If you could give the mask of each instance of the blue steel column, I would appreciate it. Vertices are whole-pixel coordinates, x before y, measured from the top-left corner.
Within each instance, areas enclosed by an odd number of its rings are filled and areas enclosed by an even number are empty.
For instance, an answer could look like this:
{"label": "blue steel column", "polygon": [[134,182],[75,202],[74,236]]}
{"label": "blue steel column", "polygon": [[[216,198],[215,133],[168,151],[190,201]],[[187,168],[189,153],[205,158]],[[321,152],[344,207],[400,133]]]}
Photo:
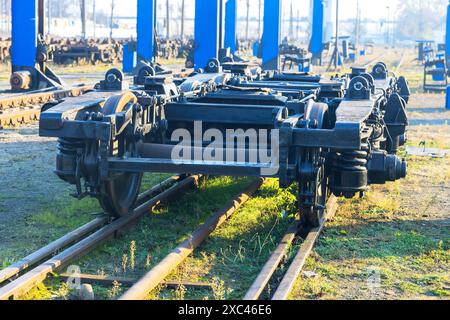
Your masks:
{"label": "blue steel column", "polygon": [[265,0],[264,5],[264,20],[262,42],[262,58],[263,62],[262,67],[265,70],[280,70],[280,64],[279,47],[281,40],[281,0]]}
{"label": "blue steel column", "polygon": [[155,28],[156,0],[138,0],[137,5],[137,56],[138,61],[152,62],[154,58],[155,36]]}
{"label": "blue steel column", "polygon": [[[447,13],[446,32],[446,58],[447,68],[450,64],[450,4],[449,4],[447,9]],[[446,109],[450,109],[450,86],[448,86],[446,92]]]}
{"label": "blue steel column", "polygon": [[194,64],[195,68],[201,68],[205,67],[209,59],[218,57],[219,50],[221,47],[220,41],[221,37],[220,37],[221,15],[221,5],[223,4],[222,0],[195,0],[195,31],[194,33],[195,43]]}
{"label": "blue steel column", "polygon": [[225,17],[225,48],[230,48],[230,51],[233,55],[236,51],[237,37],[236,33],[237,25],[237,0],[226,0]]}
{"label": "blue steel column", "polygon": [[34,68],[36,64],[36,59],[38,24],[38,5],[37,0],[12,0],[11,8],[12,12],[12,48],[11,53],[12,71],[20,70],[24,68]]}
{"label": "blue steel column", "polygon": [[310,50],[313,55],[313,59],[320,64],[321,62],[323,49],[323,45],[324,21],[323,22],[324,16],[324,7],[323,0],[313,0],[313,14],[312,33],[310,46]]}

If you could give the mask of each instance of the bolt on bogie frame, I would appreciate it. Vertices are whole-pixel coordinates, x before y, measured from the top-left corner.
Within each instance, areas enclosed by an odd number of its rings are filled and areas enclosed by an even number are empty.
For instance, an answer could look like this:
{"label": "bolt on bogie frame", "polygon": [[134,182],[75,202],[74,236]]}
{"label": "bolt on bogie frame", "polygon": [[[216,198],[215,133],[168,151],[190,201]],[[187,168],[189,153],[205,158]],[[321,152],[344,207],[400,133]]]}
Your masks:
{"label": "bolt on bogie frame", "polygon": [[370,184],[380,184],[406,177],[406,162],[395,155],[399,147],[405,142],[407,122],[406,109],[409,93],[406,79],[390,76],[384,63],[377,64],[371,73],[355,68],[351,74],[332,79],[300,73],[263,72],[257,67],[242,63],[226,63],[222,66],[215,60],[211,60],[205,70],[199,70],[186,79],[175,81],[170,74],[156,75],[149,66],[144,66],[144,76],[136,77],[134,86],[129,88],[120,71],[110,70],[94,91],[78,98],[70,98],[59,104],[45,107],[40,120],[40,135],[60,138],[56,172],[60,178],[77,186],[77,197],[91,196],[98,198],[105,210],[115,216],[127,215],[135,202],[144,172],[267,177],[279,179],[281,188],[298,183],[298,204],[305,224],[317,226],[323,217],[324,207],[330,194],[349,197],[364,193]]}

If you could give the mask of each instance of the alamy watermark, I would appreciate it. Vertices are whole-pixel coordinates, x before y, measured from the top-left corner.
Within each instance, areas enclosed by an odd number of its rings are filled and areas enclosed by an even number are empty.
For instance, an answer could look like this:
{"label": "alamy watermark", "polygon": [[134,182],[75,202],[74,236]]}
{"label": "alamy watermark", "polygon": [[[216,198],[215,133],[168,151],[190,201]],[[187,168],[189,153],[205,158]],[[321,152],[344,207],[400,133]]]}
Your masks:
{"label": "alamy watermark", "polygon": [[279,129],[270,130],[266,129],[225,129],[225,137],[223,131],[215,128],[210,128],[204,131],[202,121],[195,121],[194,124],[193,136],[190,130],[181,128],[174,130],[171,139],[179,142],[173,149],[171,155],[171,160],[177,164],[185,164],[186,162],[193,161],[203,163],[213,162],[216,164],[255,164],[260,165],[261,175],[266,176],[275,175],[278,173],[279,161]]}

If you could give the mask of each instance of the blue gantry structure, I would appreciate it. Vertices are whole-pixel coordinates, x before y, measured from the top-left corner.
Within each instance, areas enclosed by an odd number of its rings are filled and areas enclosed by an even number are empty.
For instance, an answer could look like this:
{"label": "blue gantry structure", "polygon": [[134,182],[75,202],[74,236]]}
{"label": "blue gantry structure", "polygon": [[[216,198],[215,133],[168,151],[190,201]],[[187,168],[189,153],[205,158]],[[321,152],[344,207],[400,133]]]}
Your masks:
{"label": "blue gantry structure", "polygon": [[235,53],[237,49],[237,0],[226,0],[225,7],[225,38],[224,42],[225,48],[229,48],[231,55]]}
{"label": "blue gantry structure", "polygon": [[263,32],[261,44],[262,48],[262,68],[265,70],[276,70],[280,69],[280,60],[279,49],[281,38],[281,0],[264,0]]}
{"label": "blue gantry structure", "polygon": [[[447,9],[447,13],[446,32],[446,47],[445,53],[446,57],[445,57],[447,65],[449,65],[450,61],[450,0]],[[447,86],[446,93],[446,109],[450,110],[450,86]]]}
{"label": "blue gantry structure", "polygon": [[310,51],[313,56],[313,63],[321,65],[322,61],[322,55],[324,44],[323,46],[324,24],[324,5],[323,0],[313,0],[313,8],[312,13],[313,11],[312,29],[310,47]]}
{"label": "blue gantry structure", "polygon": [[13,0],[11,3],[12,25],[11,74],[10,83],[13,91],[23,91],[62,87],[66,84],[55,74],[51,70],[46,64],[48,57],[48,47],[43,39],[44,31],[44,0]]}
{"label": "blue gantry structure", "polygon": [[[210,59],[219,57],[219,51],[223,48],[229,48],[229,53],[234,54],[237,49],[237,0],[195,0],[195,45],[194,58],[195,68],[203,68]],[[39,63],[39,34],[43,33],[43,22],[39,23],[39,17],[43,18],[43,0],[12,0],[12,65],[13,72],[25,70],[34,70]],[[156,0],[137,0],[137,43],[134,47],[126,46],[124,53],[124,72],[131,72],[140,61],[147,63],[155,63]],[[262,67],[267,70],[275,70],[280,68],[281,17],[282,0],[265,0],[264,4],[263,33],[261,41]],[[313,55],[317,58],[321,57],[323,46],[324,7],[323,0],[313,0],[313,28],[310,48]],[[59,79],[55,76],[50,75],[46,77],[49,86],[58,84]]]}
{"label": "blue gantry structure", "polygon": [[35,0],[13,0],[11,5],[12,19],[12,43],[11,54],[12,70],[13,72],[25,69],[26,68],[35,68],[36,63],[38,28],[38,2]]}

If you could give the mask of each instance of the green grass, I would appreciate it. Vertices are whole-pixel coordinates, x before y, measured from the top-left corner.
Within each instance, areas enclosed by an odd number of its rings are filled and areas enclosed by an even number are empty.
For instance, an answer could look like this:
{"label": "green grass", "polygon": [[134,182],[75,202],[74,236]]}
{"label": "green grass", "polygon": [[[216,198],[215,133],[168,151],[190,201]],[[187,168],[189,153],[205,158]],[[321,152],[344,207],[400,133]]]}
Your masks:
{"label": "green grass", "polygon": [[[295,210],[295,199],[289,191],[279,189],[275,180],[270,180],[226,223],[220,228],[179,268],[169,278],[174,280],[187,279],[191,281],[204,281],[213,283],[213,290],[198,290],[186,289],[170,290],[159,288],[150,294],[149,298],[170,299],[182,297],[196,299],[233,298],[242,298],[246,290],[257,275],[284,232]],[[221,177],[209,179],[200,185],[199,190],[190,192],[175,202],[165,207],[160,208],[140,221],[136,227],[121,238],[110,241],[100,247],[83,259],[73,264],[79,264],[83,273],[103,274],[132,277],[138,277],[155,265],[205,221],[211,214],[221,208],[233,197],[243,190],[250,182],[250,178],[238,178]],[[65,298],[60,292],[67,293],[58,281],[50,281],[32,291],[26,298],[39,298],[46,299],[50,296]],[[116,297],[126,288],[118,286],[108,288],[95,286],[96,298],[109,299]]]}
{"label": "green grass", "polygon": [[[438,179],[434,180],[432,175],[442,170],[441,162],[422,159],[423,163],[410,169],[410,175],[407,180],[400,183],[391,183],[385,186],[374,187],[365,199],[342,200],[337,217],[328,224],[312,256],[308,260],[305,270],[313,270],[319,276],[309,279],[301,276],[297,283],[291,299],[359,299],[442,298],[449,294],[450,280],[450,236],[447,218],[439,216],[440,211],[436,197],[433,193],[429,194],[417,193],[415,199],[419,204],[416,211],[403,209],[404,198],[413,199],[413,195],[404,190],[405,185],[423,185],[428,178],[437,184],[446,182]],[[377,267],[381,277],[381,287],[376,291],[369,290],[367,269]],[[425,162],[431,171],[426,178],[419,179],[415,176],[416,170],[422,170]]]}

